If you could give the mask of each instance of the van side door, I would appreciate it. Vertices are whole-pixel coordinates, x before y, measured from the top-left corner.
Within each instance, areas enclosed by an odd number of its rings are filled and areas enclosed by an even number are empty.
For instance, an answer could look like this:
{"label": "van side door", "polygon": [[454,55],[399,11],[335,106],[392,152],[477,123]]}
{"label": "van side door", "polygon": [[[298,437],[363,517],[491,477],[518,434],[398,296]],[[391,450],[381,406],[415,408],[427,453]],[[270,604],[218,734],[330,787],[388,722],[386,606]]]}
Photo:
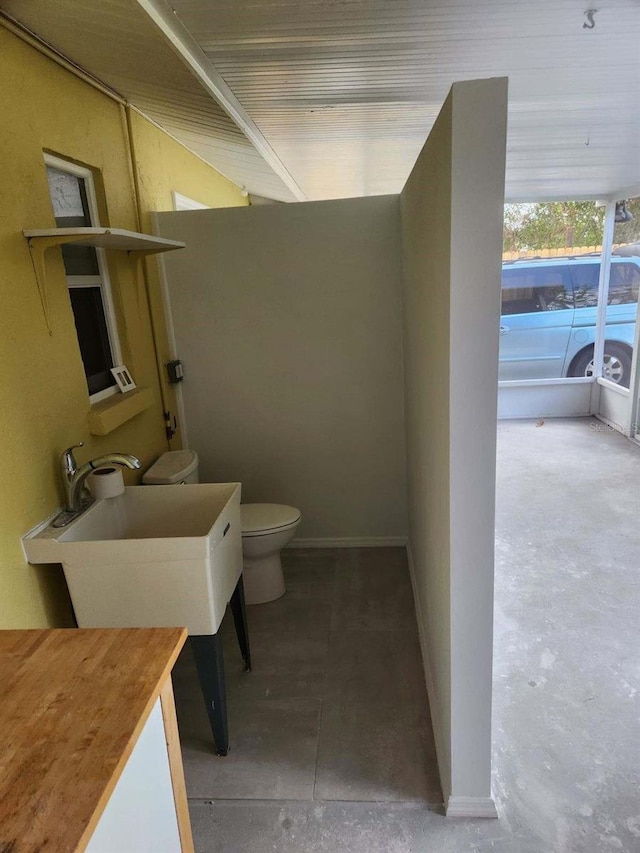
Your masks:
{"label": "van side door", "polygon": [[[633,348],[640,276],[640,265],[632,261],[612,258],[607,298],[607,306],[605,340],[624,344]],[[594,343],[597,312],[600,260],[592,263],[577,263],[571,267],[574,290],[575,313],[574,318],[574,327],[568,353],[569,360],[586,345]]]}
{"label": "van side door", "polygon": [[573,322],[573,294],[567,266],[534,262],[503,265],[502,290],[502,311],[500,331],[499,379],[506,380],[545,379],[562,377],[565,360]]}

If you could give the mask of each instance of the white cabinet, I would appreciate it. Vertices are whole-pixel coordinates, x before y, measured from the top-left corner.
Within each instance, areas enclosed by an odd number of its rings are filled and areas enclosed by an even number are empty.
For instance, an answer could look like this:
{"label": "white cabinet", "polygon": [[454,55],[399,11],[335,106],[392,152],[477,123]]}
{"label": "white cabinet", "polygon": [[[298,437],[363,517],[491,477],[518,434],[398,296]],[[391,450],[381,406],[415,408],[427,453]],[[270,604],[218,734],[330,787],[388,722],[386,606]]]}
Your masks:
{"label": "white cabinet", "polygon": [[128,760],[86,849],[88,853],[112,853],[116,851],[135,851],[139,853],[180,853],[181,848],[179,831],[160,701],[158,698]]}
{"label": "white cabinet", "polygon": [[187,633],[181,628],[137,629],[83,629],[0,631],[0,680],[5,687],[0,710],[0,753],[3,771],[0,775],[0,848],[15,853],[85,851],[96,853],[194,853],[170,673]]}

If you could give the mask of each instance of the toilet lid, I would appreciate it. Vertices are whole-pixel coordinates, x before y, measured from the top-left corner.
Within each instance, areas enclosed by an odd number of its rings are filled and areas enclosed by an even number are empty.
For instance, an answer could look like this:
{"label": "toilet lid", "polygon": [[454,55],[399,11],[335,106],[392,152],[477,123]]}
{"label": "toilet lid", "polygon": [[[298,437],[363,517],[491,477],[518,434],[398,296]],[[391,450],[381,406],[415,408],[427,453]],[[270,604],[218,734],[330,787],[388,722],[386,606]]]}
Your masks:
{"label": "toilet lid", "polygon": [[285,505],[265,503],[241,504],[241,526],[243,535],[258,535],[296,523],[300,520],[301,514],[297,508]]}

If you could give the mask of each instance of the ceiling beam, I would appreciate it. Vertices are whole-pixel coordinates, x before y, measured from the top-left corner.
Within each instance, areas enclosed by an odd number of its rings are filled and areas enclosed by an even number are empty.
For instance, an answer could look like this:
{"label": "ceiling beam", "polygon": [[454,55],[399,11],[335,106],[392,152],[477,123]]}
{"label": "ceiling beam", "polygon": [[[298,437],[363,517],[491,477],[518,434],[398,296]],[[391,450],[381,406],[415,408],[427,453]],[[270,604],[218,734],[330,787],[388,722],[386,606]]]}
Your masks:
{"label": "ceiling beam", "polygon": [[137,0],[138,5],[144,10],[160,30],[173,49],[177,53],[208,92],[220,105],[250,141],[266,162],[291,191],[298,201],[306,201],[307,197],[215,67],[165,0]]}

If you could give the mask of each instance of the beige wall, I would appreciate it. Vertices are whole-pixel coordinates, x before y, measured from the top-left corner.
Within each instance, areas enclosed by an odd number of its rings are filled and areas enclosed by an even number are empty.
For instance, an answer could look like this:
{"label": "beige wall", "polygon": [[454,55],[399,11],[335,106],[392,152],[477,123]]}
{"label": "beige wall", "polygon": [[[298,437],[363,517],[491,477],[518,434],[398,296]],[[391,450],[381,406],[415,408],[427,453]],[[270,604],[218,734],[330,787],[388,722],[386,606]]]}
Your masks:
{"label": "beige wall", "polygon": [[507,122],[507,77],[454,84],[453,90],[451,267],[450,416],[450,451],[452,679],[452,797],[491,796],[491,718],[493,638],[493,604],[498,343],[501,303],[501,267]]}
{"label": "beige wall", "polygon": [[[139,229],[146,233],[153,233],[152,212],[174,210],[172,191],[176,191],[211,208],[247,206],[249,201],[240,188],[218,173],[202,160],[133,109],[127,108],[126,114],[131,151],[132,171],[136,193]],[[175,386],[170,385],[164,366],[172,357],[164,313],[164,305],[157,258],[151,257],[144,262],[147,290],[163,408],[170,413],[170,421],[174,423],[173,416],[178,414]],[[170,443],[171,450],[182,448],[181,418],[177,416],[177,430]]]}
{"label": "beige wall", "polygon": [[[0,78],[2,86],[0,213],[0,285],[2,292],[0,319],[0,359],[3,367],[0,388],[0,424],[3,446],[3,484],[0,490],[0,628],[71,624],[67,591],[59,567],[32,567],[25,563],[19,538],[63,504],[57,457],[66,446],[85,440],[86,446],[77,454],[80,462],[113,449],[137,454],[146,466],[167,447],[145,278],[126,256],[111,253],[108,261],[124,360],[139,385],[151,389],[151,406],[106,436],[91,436],[88,425],[90,407],[59,248],[47,252],[47,288],[52,334],[47,329],[23,229],[55,227],[43,159],[44,150],[92,168],[100,197],[102,224],[134,230],[150,207],[167,203],[171,189],[193,194],[200,186],[202,201],[245,204],[239,190],[141,117],[135,116],[132,129],[138,141],[139,159],[133,162],[125,111],[123,106],[67,71],[0,26]],[[140,173],[141,198],[136,199],[135,167]],[[127,480],[132,483],[137,475],[128,471]]]}
{"label": "beige wall", "polygon": [[493,569],[497,372],[507,91],[506,78],[455,83],[401,196],[404,271],[406,419],[409,484],[410,552],[441,777],[449,812],[493,813],[490,784]]}
{"label": "beige wall", "polygon": [[185,366],[184,390],[189,444],[200,453],[203,480],[242,480],[244,501],[282,502],[300,507],[304,518],[297,535],[300,540],[403,541],[406,530],[398,197],[381,197],[327,202],[254,207],[244,210],[188,212],[158,215],[162,235],[188,240],[188,250],[165,257],[178,350]]}
{"label": "beige wall", "polygon": [[[497,368],[506,119],[506,79],[455,84],[401,196],[253,208],[247,210],[160,214],[160,233],[189,242],[189,250],[166,258],[176,336],[187,374],[184,387],[189,443],[201,454],[203,480],[242,480],[244,501],[276,501],[300,505],[304,519],[299,538],[306,542],[356,541],[402,536],[405,531],[402,389],[404,379],[409,534],[412,571],[443,789],[450,814],[495,814],[490,785],[493,561]],[[404,370],[402,358],[398,281],[402,276],[404,297]]]}
{"label": "beige wall", "polygon": [[432,718],[444,793],[450,790],[451,695],[450,540],[449,478],[450,372],[451,170],[452,98],[451,94],[444,105],[401,195],[404,302],[404,352],[409,529],[410,555],[413,561],[414,589],[422,630],[423,652],[428,651],[427,665]]}

